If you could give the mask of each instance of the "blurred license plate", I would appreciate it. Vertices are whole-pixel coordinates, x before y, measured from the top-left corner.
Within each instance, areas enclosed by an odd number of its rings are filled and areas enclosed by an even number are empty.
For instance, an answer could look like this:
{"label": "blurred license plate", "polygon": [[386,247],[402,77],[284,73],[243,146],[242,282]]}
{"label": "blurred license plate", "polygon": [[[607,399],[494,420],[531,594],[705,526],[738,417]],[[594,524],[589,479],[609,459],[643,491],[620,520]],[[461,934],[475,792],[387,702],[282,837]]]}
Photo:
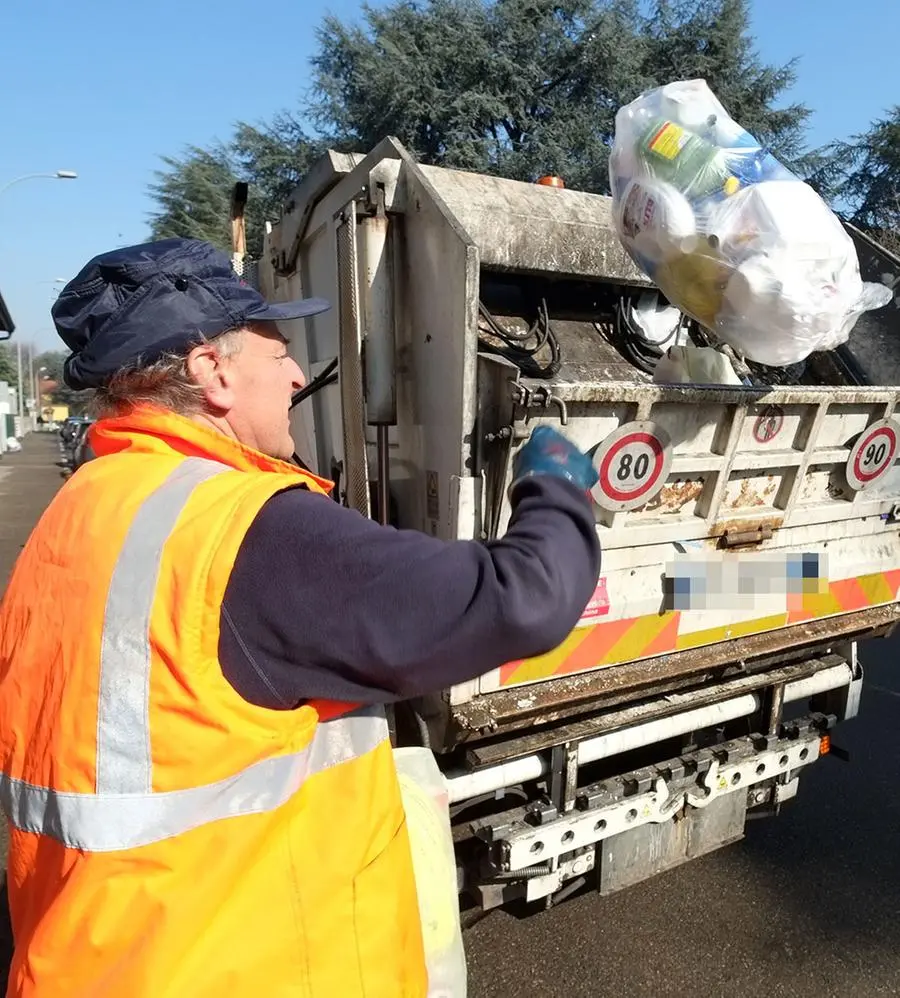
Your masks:
{"label": "blurred license plate", "polygon": [[828,578],[826,556],[817,552],[774,552],[739,554],[713,552],[678,555],[666,565],[663,584],[665,609],[671,611],[708,610],[749,611],[772,603],[772,597],[786,597],[828,592]]}

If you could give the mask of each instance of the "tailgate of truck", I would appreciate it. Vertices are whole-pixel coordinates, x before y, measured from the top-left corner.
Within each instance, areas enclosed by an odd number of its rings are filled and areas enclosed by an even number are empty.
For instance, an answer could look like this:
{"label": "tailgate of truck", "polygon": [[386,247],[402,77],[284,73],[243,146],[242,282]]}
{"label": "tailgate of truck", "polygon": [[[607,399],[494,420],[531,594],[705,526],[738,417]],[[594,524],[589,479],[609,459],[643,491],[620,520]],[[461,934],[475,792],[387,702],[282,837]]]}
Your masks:
{"label": "tailgate of truck", "polygon": [[[476,715],[518,710],[579,696],[700,671],[714,663],[768,654],[832,636],[852,635],[892,623],[900,606],[900,467],[900,427],[893,419],[899,390],[879,388],[706,388],[582,383],[553,385],[553,394],[566,408],[568,437],[588,452],[600,446],[595,458],[607,491],[596,511],[604,558],[595,594],[579,625],[558,648],[537,658],[508,663],[478,680],[451,690],[452,710],[474,723]],[[527,427],[554,420],[545,409],[528,413],[527,397],[519,415]],[[647,480],[659,476],[642,501],[636,470]],[[627,442],[610,448],[611,434]],[[509,507],[499,517],[502,530]]]}

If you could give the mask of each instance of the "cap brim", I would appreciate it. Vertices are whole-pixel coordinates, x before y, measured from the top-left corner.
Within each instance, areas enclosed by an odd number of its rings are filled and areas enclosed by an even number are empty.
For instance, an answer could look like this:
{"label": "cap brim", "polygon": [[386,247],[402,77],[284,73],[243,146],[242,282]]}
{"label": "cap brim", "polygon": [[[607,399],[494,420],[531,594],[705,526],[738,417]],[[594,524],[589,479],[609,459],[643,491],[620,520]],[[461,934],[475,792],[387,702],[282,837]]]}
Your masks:
{"label": "cap brim", "polygon": [[332,306],[328,300],[317,298],[310,298],[290,302],[266,303],[265,307],[255,311],[247,317],[255,321],[285,321],[313,316],[329,310]]}

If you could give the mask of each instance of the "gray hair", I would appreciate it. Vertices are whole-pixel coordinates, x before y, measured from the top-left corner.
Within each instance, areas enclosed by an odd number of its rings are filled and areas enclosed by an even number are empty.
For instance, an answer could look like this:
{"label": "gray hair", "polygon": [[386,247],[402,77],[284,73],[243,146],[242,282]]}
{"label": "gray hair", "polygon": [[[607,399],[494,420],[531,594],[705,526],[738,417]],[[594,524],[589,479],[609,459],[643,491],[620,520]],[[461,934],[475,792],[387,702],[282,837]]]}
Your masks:
{"label": "gray hair", "polygon": [[[120,416],[141,405],[150,405],[188,416],[203,412],[205,408],[203,386],[194,381],[188,369],[188,353],[165,353],[150,364],[142,365],[139,359],[116,372],[106,384],[96,390],[90,404],[91,413],[99,417]],[[243,336],[249,325],[224,332],[208,340],[201,335],[197,344],[207,342],[215,345],[218,356],[224,359],[234,356],[239,352],[243,343]]]}

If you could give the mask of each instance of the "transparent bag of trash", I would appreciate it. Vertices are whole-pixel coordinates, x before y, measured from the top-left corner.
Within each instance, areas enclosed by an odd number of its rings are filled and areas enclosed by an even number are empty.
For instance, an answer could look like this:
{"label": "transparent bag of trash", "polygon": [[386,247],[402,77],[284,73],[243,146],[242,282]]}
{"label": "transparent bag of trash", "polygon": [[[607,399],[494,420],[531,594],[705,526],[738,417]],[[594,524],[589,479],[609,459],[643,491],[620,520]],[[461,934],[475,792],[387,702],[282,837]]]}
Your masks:
{"label": "transparent bag of trash", "polygon": [[855,247],[848,233],[818,194],[784,167],[764,146],[733,120],[703,80],[675,82],[645,93],[618,112],[610,168],[614,222],[625,249],[668,299],[745,358],[772,366],[789,366],[815,351],[832,349],[846,341],[861,313],[887,305],[893,295],[886,286],[862,282]]}
{"label": "transparent bag of trash", "polygon": [[444,779],[430,750],[418,747],[402,747],[393,751],[406,816],[421,919],[428,980],[427,998],[467,998],[467,972],[460,920],[456,864],[449,814],[449,796]]}

